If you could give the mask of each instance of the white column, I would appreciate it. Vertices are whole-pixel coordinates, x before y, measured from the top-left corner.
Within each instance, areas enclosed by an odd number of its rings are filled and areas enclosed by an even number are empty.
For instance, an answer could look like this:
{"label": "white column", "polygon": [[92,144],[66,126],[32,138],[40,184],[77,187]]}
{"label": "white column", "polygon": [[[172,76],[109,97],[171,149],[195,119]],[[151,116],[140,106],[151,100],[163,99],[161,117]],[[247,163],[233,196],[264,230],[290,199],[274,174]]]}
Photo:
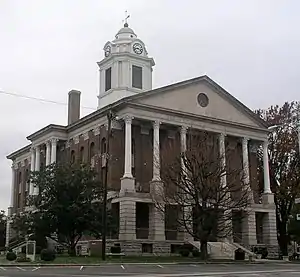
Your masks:
{"label": "white column", "polygon": [[47,141],[46,144],[46,166],[50,165],[50,160],[51,162],[50,158],[51,152],[50,152],[51,150],[51,146],[50,141]]}
{"label": "white column", "polygon": [[242,144],[243,162],[243,168],[244,180],[246,184],[250,185],[249,165],[248,145],[248,138],[243,138]]}
{"label": "white column", "polygon": [[35,151],[35,171],[39,171],[40,169],[40,146],[36,146]]}
{"label": "white column", "polygon": [[220,165],[222,169],[222,170],[221,183],[222,187],[225,187],[227,183],[226,172],[224,169],[226,168],[226,159],[225,142],[225,136],[222,132],[219,136],[219,145],[220,161]]}
{"label": "white column", "polygon": [[14,162],[11,168],[12,170],[12,176],[11,191],[11,195],[10,206],[13,207],[14,207],[15,203],[14,204],[15,194],[15,168],[16,164]]}
{"label": "white column", "polygon": [[154,123],[153,121],[153,177],[152,181],[160,181],[160,140],[159,134],[160,130],[160,123],[159,121],[155,121]]}
{"label": "white column", "polygon": [[[33,172],[35,171],[35,148],[31,148],[31,170],[30,168],[31,172]],[[32,183],[30,182],[29,194],[32,195],[33,195],[34,191],[34,188]]]}
{"label": "white column", "polygon": [[264,141],[263,144],[263,157],[264,175],[264,193],[271,193],[270,184],[269,167],[268,149],[268,141]]}
{"label": "white column", "polygon": [[[187,139],[186,137],[187,133],[187,128],[186,126],[182,126],[180,130],[180,134],[181,146],[181,153],[182,155],[185,151],[186,153],[187,147],[187,141],[186,143]],[[181,160],[181,165],[183,169],[184,167],[184,163],[182,158]]]}
{"label": "white column", "polygon": [[57,145],[58,139],[54,139],[56,138],[52,139],[51,140],[51,164],[56,162],[57,150]]}
{"label": "white column", "polygon": [[123,178],[133,178],[132,173],[132,126],[131,126],[133,117],[129,116],[126,116],[124,119],[125,123],[125,157],[124,174]]}

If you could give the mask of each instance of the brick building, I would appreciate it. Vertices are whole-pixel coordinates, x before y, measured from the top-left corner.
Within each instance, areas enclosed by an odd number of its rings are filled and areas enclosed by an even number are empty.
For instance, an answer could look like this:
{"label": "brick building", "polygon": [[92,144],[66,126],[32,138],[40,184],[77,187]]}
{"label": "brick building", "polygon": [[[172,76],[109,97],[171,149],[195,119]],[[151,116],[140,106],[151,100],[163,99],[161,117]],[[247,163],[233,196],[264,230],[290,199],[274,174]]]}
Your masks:
{"label": "brick building", "polygon": [[[79,159],[92,164],[103,177],[105,171],[106,137],[108,120],[106,115],[112,110],[116,116],[112,125],[112,137],[110,143],[110,163],[108,177],[110,207],[119,215],[119,233],[116,237],[129,251],[139,253],[144,251],[163,252],[172,252],[172,245],[179,244],[186,240],[192,241],[191,237],[178,230],[174,230],[164,222],[153,204],[151,194],[160,181],[160,163],[155,162],[160,155],[160,151],[172,140],[178,142],[180,152],[185,150],[189,129],[208,132],[218,140],[219,150],[223,152],[226,147],[231,147],[236,153],[235,163],[242,165],[253,190],[253,200],[251,212],[239,226],[233,226],[233,234],[239,234],[241,243],[248,246],[262,244],[270,246],[277,246],[274,198],[270,190],[267,148],[268,130],[266,124],[251,111],[207,76],[203,76],[152,90],[152,69],[155,61],[148,56],[145,46],[126,22],[112,41],[104,45],[104,58],[98,63],[100,75],[100,86],[97,111],[80,119],[80,92],[75,90],[69,91],[69,102],[68,125],[64,126],[51,124],[26,137],[30,142],[27,146],[12,153],[7,157],[13,161],[12,170],[11,203],[9,215],[24,211],[26,195],[38,193],[28,184],[27,179],[30,171],[37,171],[53,162]],[[263,145],[264,153],[264,192],[261,196],[257,191],[257,145]],[[7,243],[13,234],[8,221],[7,232]],[[166,209],[166,218],[168,218],[168,209]]]}

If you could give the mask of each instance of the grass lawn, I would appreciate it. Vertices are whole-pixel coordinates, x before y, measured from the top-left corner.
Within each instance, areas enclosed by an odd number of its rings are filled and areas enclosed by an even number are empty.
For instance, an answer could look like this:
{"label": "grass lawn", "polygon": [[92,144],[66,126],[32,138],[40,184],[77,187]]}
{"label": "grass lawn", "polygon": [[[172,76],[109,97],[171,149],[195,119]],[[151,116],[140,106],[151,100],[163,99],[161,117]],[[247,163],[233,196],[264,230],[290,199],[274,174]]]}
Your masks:
{"label": "grass lawn", "polygon": [[126,256],[121,258],[117,257],[108,257],[107,256],[106,261],[102,261],[102,257],[70,257],[66,255],[60,255],[62,256],[57,256],[55,260],[51,262],[47,262],[39,261],[42,263],[68,264],[96,264],[105,262],[108,263],[154,263],[158,262],[161,263],[184,262],[191,262],[200,261],[200,259],[199,258],[195,258],[189,257],[189,258],[174,256],[164,256],[166,257],[160,256]]}
{"label": "grass lawn", "polygon": [[[102,257],[71,257],[67,255],[58,255],[54,261],[49,262],[41,261],[39,255],[36,256],[36,261],[32,263],[27,261],[26,264],[73,264],[77,265],[88,264],[113,263],[162,263],[185,262],[201,262],[200,258],[187,257],[175,256],[126,256],[121,258],[119,257],[106,257],[106,261],[102,261]],[[4,265],[15,264],[19,264],[14,261],[8,261],[5,256],[0,256],[0,264]]]}

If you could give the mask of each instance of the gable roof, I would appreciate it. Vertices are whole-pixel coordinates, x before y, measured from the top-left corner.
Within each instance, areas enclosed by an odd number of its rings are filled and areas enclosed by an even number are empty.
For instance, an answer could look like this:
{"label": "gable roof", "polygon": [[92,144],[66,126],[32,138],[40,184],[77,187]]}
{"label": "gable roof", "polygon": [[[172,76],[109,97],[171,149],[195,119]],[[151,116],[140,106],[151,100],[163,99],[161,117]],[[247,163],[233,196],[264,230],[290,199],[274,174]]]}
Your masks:
{"label": "gable roof", "polygon": [[269,127],[268,123],[261,118],[236,98],[234,97],[228,92],[218,84],[206,75],[190,79],[169,85],[152,90],[124,98],[118,101],[117,103],[122,102],[133,102],[140,99],[152,96],[158,94],[162,93],[187,86],[193,84],[204,82],[212,87],[221,95],[230,102],[234,106],[238,109],[244,112],[251,118],[261,126],[265,128]]}

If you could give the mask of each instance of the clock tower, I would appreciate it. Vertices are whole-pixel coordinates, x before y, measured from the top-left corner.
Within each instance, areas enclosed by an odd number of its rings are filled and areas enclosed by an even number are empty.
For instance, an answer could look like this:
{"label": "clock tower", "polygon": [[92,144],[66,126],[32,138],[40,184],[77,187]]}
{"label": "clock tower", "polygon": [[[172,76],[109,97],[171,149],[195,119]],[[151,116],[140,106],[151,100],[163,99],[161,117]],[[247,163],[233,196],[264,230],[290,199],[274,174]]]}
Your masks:
{"label": "clock tower", "polygon": [[121,99],[135,94],[144,92],[152,89],[152,68],[155,64],[153,58],[148,57],[148,54],[144,43],[139,39],[131,28],[129,28],[127,21],[116,35],[114,41],[108,41],[104,46],[104,58],[98,63],[100,74],[100,83],[98,99],[98,110]]}

